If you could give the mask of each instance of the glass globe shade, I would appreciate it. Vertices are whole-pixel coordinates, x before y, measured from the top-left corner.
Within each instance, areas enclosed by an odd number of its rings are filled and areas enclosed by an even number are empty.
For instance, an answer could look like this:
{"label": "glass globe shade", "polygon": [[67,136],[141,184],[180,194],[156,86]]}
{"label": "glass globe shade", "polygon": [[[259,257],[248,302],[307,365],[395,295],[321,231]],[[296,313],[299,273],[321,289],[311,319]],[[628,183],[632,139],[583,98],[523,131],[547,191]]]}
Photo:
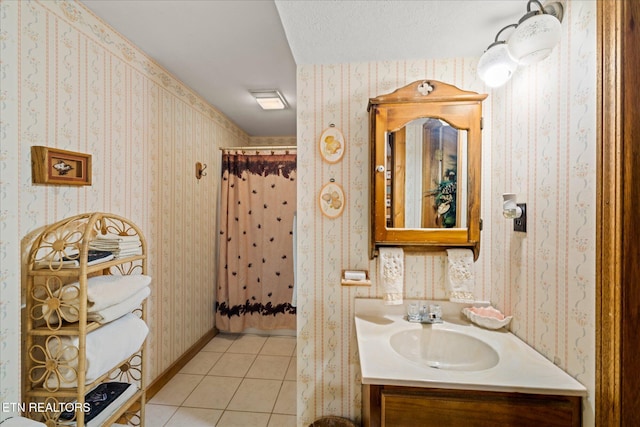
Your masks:
{"label": "glass globe shade", "polygon": [[529,65],[546,58],[560,41],[561,33],[561,23],[557,18],[551,15],[540,12],[532,12],[524,16],[511,35],[507,43],[508,49],[512,57],[517,61],[519,65]]}
{"label": "glass globe shade", "polygon": [[509,80],[517,67],[517,62],[511,56],[505,42],[497,42],[489,46],[480,59],[477,67],[479,76],[486,85],[493,88],[501,86]]}

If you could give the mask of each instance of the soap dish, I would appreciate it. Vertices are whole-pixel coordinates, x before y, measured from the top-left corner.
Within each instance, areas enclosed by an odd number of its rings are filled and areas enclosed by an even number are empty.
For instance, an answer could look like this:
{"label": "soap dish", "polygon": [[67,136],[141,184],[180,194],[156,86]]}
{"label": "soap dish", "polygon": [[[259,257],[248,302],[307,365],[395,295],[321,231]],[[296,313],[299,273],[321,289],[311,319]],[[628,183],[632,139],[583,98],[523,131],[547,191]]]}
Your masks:
{"label": "soap dish", "polygon": [[462,310],[464,314],[472,323],[485,328],[495,330],[507,326],[510,322],[513,316],[505,316],[498,310],[490,306],[488,307],[477,307],[465,308]]}

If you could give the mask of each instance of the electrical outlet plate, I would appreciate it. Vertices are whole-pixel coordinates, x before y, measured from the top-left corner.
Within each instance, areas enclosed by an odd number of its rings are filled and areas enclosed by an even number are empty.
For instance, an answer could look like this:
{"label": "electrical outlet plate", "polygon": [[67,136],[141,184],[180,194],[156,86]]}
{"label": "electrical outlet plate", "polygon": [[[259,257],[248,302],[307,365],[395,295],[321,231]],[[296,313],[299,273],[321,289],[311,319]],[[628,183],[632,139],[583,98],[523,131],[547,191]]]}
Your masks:
{"label": "electrical outlet plate", "polygon": [[522,215],[518,218],[513,219],[514,231],[525,232],[526,234],[526,223],[527,217],[526,204],[524,203],[518,203],[517,206],[521,209],[522,213]]}

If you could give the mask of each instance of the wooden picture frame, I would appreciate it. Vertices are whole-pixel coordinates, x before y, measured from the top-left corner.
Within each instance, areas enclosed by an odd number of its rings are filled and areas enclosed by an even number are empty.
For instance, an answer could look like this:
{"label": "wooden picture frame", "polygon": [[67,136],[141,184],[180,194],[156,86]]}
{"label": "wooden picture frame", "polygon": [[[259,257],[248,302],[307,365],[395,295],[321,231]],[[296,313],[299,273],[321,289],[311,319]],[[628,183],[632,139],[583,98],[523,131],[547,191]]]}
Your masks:
{"label": "wooden picture frame", "polygon": [[62,185],[91,185],[91,155],[54,148],[42,146],[31,146],[32,166],[32,183],[37,184]]}

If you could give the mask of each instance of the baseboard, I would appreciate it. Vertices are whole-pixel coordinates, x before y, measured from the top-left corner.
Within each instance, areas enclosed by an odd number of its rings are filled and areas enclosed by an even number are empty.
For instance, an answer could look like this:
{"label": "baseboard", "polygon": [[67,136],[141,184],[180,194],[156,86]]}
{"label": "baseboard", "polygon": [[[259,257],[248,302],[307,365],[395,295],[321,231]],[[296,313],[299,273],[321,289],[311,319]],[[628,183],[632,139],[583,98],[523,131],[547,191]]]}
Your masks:
{"label": "baseboard", "polygon": [[293,330],[289,329],[265,330],[254,328],[247,328],[242,331],[241,334],[249,334],[263,336],[284,336],[297,337],[297,332],[294,328]]}
{"label": "baseboard", "polygon": [[167,384],[194,356],[200,352],[210,340],[218,334],[218,330],[214,328],[209,331],[201,338],[178,359],[167,369],[149,384],[147,388],[146,395],[147,402]]}

